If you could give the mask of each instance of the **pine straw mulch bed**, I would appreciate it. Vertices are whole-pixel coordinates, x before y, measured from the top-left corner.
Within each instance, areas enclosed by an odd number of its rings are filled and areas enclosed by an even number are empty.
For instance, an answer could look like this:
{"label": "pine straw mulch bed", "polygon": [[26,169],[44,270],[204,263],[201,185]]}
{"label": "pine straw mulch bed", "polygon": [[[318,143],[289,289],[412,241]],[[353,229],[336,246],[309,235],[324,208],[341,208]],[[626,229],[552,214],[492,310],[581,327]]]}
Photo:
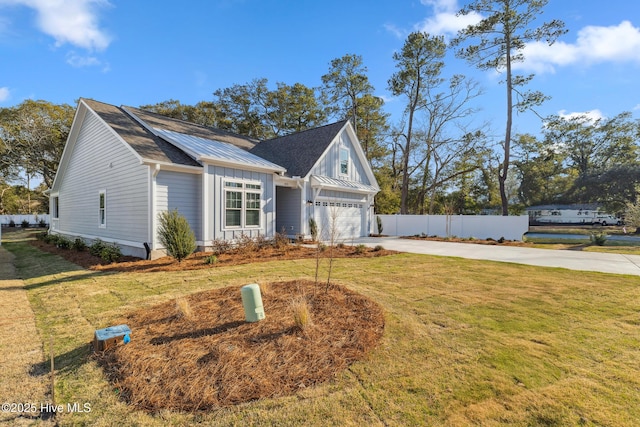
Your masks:
{"label": "pine straw mulch bed", "polygon": [[[84,268],[99,271],[126,272],[146,272],[177,271],[203,269],[258,262],[299,259],[308,259],[317,257],[317,249],[308,245],[291,244],[283,247],[267,246],[247,250],[247,248],[235,249],[216,255],[216,262],[211,264],[206,262],[207,258],[214,254],[210,252],[196,252],[180,263],[170,257],[164,257],[153,260],[143,260],[139,258],[125,256],[115,263],[106,263],[101,258],[93,256],[87,251],[77,251],[73,249],[62,249],[39,240],[30,240],[29,243],[41,250],[56,254]],[[398,252],[394,251],[364,247],[359,248],[347,245],[338,245],[333,247],[332,254],[330,247],[319,253],[321,258],[353,258],[387,256]]]}
{"label": "pine straw mulch bed", "polygon": [[[202,292],[132,313],[122,320],[132,329],[131,342],[125,345],[121,344],[96,355],[124,400],[137,408],[152,412],[164,409],[188,411],[209,410],[264,398],[290,395],[330,379],[354,362],[363,358],[381,339],[384,328],[384,316],[381,307],[370,299],[341,286],[298,280],[260,285],[266,318],[256,323],[246,323],[239,287],[230,287]],[[305,300],[309,308],[311,322],[304,328],[297,327],[294,319],[295,305]]]}

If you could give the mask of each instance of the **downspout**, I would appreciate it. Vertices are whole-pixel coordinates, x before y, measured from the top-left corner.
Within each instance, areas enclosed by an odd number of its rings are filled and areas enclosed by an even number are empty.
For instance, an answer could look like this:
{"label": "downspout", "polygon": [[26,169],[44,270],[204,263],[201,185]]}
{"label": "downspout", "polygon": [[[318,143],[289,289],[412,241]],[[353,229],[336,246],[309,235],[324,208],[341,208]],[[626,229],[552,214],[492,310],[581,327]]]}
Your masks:
{"label": "downspout", "polygon": [[[157,213],[156,206],[156,180],[157,176],[160,171],[160,164],[155,164],[152,169],[150,165],[150,173],[149,216],[150,214],[149,223],[148,242],[144,242],[144,246],[146,251],[147,259],[151,259],[151,251],[156,248],[155,235],[155,225]],[[148,245],[150,241],[152,245]]]}

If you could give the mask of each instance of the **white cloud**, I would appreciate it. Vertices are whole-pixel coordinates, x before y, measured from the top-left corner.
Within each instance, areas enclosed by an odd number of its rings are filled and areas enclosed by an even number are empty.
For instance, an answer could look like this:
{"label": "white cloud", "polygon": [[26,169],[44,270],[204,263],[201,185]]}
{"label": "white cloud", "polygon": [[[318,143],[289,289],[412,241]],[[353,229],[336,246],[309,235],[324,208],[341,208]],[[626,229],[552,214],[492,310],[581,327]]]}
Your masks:
{"label": "white cloud", "polygon": [[566,120],[578,119],[584,116],[584,123],[594,123],[598,121],[606,118],[602,112],[597,109],[583,112],[575,112],[567,113],[566,110],[561,110],[558,112],[558,116]]}
{"label": "white cloud", "polygon": [[529,43],[525,48],[524,53],[526,59],[524,63],[517,64],[517,68],[531,70],[535,72],[554,72],[556,67],[576,64],[589,65],[606,62],[634,62],[640,64],[640,28],[634,26],[628,21],[623,21],[619,25],[606,27],[600,26],[586,26],[580,30],[575,43],[557,42],[550,46],[542,42]]}
{"label": "white cloud", "polygon": [[112,40],[105,31],[99,28],[98,21],[98,9],[110,5],[107,0],[0,0],[0,5],[22,5],[35,10],[37,15],[37,25],[40,30],[54,38],[58,47],[67,43],[79,47],[92,51],[100,51],[106,49]]}
{"label": "white cloud", "polygon": [[8,87],[0,87],[0,102],[6,101],[8,99],[10,95],[10,91]]}
{"label": "white cloud", "polygon": [[477,13],[473,12],[466,15],[456,16],[459,9],[457,0],[421,0],[422,4],[432,7],[435,13],[432,17],[427,18],[422,22],[416,26],[417,29],[434,35],[455,35],[458,31],[463,29],[470,25],[478,23],[482,18]]}
{"label": "white cloud", "polygon": [[637,104],[634,108],[633,106],[633,110],[636,111],[640,110],[640,104]]}

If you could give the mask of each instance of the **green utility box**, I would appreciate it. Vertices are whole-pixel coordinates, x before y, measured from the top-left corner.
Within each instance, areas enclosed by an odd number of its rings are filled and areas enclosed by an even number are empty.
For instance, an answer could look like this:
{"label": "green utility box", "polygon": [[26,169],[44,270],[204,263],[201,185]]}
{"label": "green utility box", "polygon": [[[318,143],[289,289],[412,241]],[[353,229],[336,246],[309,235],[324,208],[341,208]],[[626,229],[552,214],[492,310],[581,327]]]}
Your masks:
{"label": "green utility box", "polygon": [[246,322],[256,322],[265,318],[265,314],[259,286],[258,284],[249,284],[241,287],[241,296],[245,313]]}

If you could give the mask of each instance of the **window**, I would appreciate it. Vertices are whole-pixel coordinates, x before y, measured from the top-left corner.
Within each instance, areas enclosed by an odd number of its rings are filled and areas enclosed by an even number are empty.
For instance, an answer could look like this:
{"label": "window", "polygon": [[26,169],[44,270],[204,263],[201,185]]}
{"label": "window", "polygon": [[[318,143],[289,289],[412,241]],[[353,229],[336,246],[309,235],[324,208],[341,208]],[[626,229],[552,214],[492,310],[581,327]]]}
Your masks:
{"label": "window", "polygon": [[242,192],[234,191],[226,191],[226,223],[227,227],[241,227],[242,198]]}
{"label": "window", "polygon": [[59,217],[59,198],[60,197],[56,196],[52,198],[52,214],[54,219],[58,219]]}
{"label": "window", "polygon": [[340,148],[340,174],[347,175],[348,173],[349,157],[349,153],[348,149],[344,148]]}
{"label": "window", "polygon": [[100,191],[99,196],[99,226],[103,228],[106,227],[106,192],[104,191]]}
{"label": "window", "polygon": [[232,181],[225,181],[224,185],[226,189],[225,194],[225,227],[235,227],[239,228],[252,227],[259,227],[261,214],[261,183],[244,183]]}

